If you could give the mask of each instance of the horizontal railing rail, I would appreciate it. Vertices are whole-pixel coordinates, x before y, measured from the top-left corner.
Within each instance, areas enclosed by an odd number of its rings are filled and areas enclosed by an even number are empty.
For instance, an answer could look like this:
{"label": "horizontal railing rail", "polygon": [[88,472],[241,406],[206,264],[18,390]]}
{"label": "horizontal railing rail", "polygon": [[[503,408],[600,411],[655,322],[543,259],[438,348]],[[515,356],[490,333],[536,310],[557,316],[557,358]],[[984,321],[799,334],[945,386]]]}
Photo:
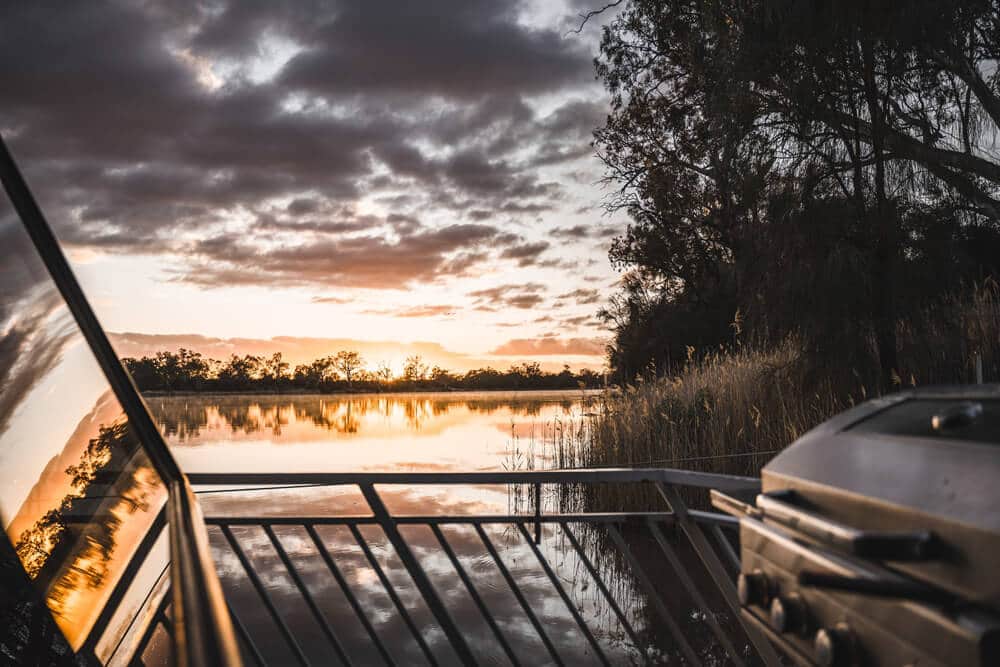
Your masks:
{"label": "horizontal railing rail", "polygon": [[263,485],[419,485],[468,485],[493,484],[654,482],[686,487],[726,490],[733,492],[760,490],[760,480],[755,478],[662,468],[598,468],[588,469],[509,471],[437,472],[340,472],[258,473],[188,472],[187,477],[192,486],[221,485],[258,486]]}
{"label": "horizontal railing rail", "polygon": [[[245,591],[252,591],[256,604],[229,607],[246,660],[262,665],[278,641],[286,658],[303,665],[316,663],[315,648],[303,641],[301,622],[294,622],[273,583],[276,577],[285,577],[298,600],[297,607],[319,630],[330,656],[344,664],[356,664],[342,624],[327,616],[327,600],[311,586],[317,571],[336,588],[383,664],[406,664],[418,656],[432,666],[456,658],[463,664],[478,664],[486,640],[513,664],[566,663],[585,646],[587,656],[602,665],[616,662],[606,633],[602,635],[565,580],[558,561],[571,553],[578,568],[593,582],[598,598],[642,663],[653,664],[658,656],[650,647],[649,628],[642,633],[579,531],[601,531],[606,558],[612,550],[625,565],[656,622],[653,630],[670,639],[677,657],[694,666],[713,659],[689,637],[683,612],[663,594],[663,565],[669,568],[671,582],[684,592],[714,641],[732,664],[746,665],[748,646],[766,664],[778,664],[768,640],[740,622],[734,580],[740,564],[733,544],[739,524],[726,514],[688,509],[680,490],[714,488],[751,493],[760,489],[758,479],[665,469],[534,470],[530,471],[323,473],[188,473],[188,478],[206,509],[205,524],[221,538],[213,549],[226,549],[237,565]],[[526,486],[533,501],[524,512],[405,514],[391,512],[383,496],[389,487],[467,486]],[[207,498],[247,490],[260,500],[262,491],[350,486],[360,492],[368,507],[345,514],[317,514],[315,502],[308,516],[245,511],[256,507],[251,498],[231,517],[232,502],[216,514]],[[544,511],[541,487],[583,484],[641,484],[654,488],[668,509],[657,511],[595,512]],[[384,613],[368,608],[349,576],[341,548],[332,549],[320,533],[338,526],[371,571],[419,653],[401,657],[397,644],[385,636]],[[427,568],[427,543],[416,549],[404,535],[419,525],[430,531],[434,547],[454,571],[455,583],[470,600],[488,635],[472,637],[464,627],[470,619],[456,616],[452,590],[434,584]],[[482,553],[476,563],[489,562],[515,603],[516,620],[499,614],[488,598],[493,592],[459,555],[453,531],[469,531]],[[522,579],[526,575],[509,562],[510,543],[501,548],[496,535],[515,540],[534,568],[533,582],[546,581],[552,594],[541,608],[533,604]],[[406,591],[374,553],[379,549],[371,532],[378,528],[407,575]],[[567,647],[545,620],[556,603],[583,643]],[[434,641],[412,606],[414,588],[445,640]],[[524,655],[525,631],[545,654]],[[275,570],[260,572],[262,543]],[[636,552],[638,534],[654,551]],[[548,553],[557,541],[564,550],[555,561]],[[310,560],[295,551],[306,538]],[[273,635],[259,633],[263,617]],[[248,535],[258,535],[251,551]],[[158,627],[169,630],[165,615]],[[698,563],[700,575],[690,572]]]}

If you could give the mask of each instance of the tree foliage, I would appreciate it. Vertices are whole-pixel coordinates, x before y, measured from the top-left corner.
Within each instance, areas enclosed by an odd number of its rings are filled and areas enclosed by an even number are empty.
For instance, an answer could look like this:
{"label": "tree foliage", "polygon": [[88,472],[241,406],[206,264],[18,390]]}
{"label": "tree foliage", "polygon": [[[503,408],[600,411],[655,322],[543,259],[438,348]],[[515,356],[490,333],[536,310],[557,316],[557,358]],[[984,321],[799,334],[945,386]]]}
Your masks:
{"label": "tree foliage", "polygon": [[345,350],[291,368],[279,352],[269,357],[232,355],[226,362],[203,358],[200,354],[182,349],[177,352],[159,352],[154,355],[121,360],[141,391],[213,391],[298,392],[443,390],[556,389],[596,388],[603,385],[603,375],[587,369],[574,373],[567,365],[558,373],[543,372],[538,362],[517,363],[504,372],[491,368],[474,369],[462,374],[437,366],[430,368],[419,355],[407,357],[399,377],[383,361],[370,371],[358,351]]}
{"label": "tree foliage", "polygon": [[604,30],[597,70],[613,98],[607,124],[596,133],[596,145],[618,190],[608,206],[629,211],[630,227],[612,244],[611,262],[627,272],[623,290],[602,313],[616,333],[610,363],[625,379],[652,366],[662,370],[684,359],[690,346],[700,351],[748,335],[772,340],[801,333],[818,359],[833,357],[856,367],[879,369],[883,378],[897,371],[895,330],[908,313],[964,282],[996,274],[996,260],[978,249],[1000,247],[1000,164],[994,146],[1000,124],[1000,100],[996,62],[1000,54],[1000,2],[794,2],[790,0],[632,0]]}

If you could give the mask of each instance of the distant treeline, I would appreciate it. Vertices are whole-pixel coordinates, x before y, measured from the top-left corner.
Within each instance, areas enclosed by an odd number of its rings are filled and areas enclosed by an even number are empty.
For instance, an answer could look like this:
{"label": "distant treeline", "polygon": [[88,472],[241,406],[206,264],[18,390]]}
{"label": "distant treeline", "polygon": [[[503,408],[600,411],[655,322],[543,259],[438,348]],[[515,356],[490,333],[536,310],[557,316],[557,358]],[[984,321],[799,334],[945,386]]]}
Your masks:
{"label": "distant treeline", "polygon": [[380,364],[371,371],[359,353],[347,350],[293,367],[278,352],[270,356],[234,355],[225,361],[202,357],[200,353],[181,348],[176,352],[159,352],[154,355],[122,360],[141,391],[271,391],[360,392],[393,391],[555,389],[598,388],[603,385],[603,375],[586,368],[574,373],[567,364],[559,373],[543,372],[536,361],[517,364],[504,371],[488,367],[459,374],[437,366],[430,367],[418,356],[408,357],[400,375],[396,375],[387,364]]}

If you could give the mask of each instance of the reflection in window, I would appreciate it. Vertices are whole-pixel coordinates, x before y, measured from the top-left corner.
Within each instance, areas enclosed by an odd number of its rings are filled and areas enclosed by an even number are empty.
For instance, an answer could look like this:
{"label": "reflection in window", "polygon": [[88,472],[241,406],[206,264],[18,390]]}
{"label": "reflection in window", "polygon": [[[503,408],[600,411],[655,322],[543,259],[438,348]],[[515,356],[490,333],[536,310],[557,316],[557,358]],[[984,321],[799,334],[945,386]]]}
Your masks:
{"label": "reflection in window", "polygon": [[165,492],[67,308],[44,269],[20,223],[4,202],[0,207],[0,521],[23,568],[44,597],[53,616],[74,649],[82,644],[164,501]]}

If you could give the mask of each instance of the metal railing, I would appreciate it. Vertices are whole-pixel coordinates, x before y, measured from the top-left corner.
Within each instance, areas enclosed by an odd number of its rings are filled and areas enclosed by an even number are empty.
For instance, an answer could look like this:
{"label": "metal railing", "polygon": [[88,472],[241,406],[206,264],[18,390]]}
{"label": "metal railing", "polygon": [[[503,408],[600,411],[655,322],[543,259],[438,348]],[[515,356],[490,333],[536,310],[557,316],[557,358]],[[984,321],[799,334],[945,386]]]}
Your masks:
{"label": "metal railing", "polygon": [[[298,613],[308,615],[320,630],[329,650],[343,664],[357,664],[340,630],[323,611],[330,606],[309,586],[303,569],[320,567],[334,583],[383,663],[393,665],[403,662],[353,588],[343,566],[318,531],[339,525],[359,549],[423,659],[432,666],[456,659],[464,665],[484,662],[477,650],[488,638],[512,664],[566,663],[569,658],[529,600],[513,569],[507,564],[490,531],[505,525],[528,551],[586,645],[589,658],[606,665],[615,661],[594,625],[595,617],[587,618],[542,545],[543,529],[549,540],[557,538],[591,580],[640,660],[649,665],[657,659],[613,592],[604,574],[584,547],[579,530],[601,531],[609,548],[615,550],[649,606],[656,631],[670,640],[686,664],[701,665],[706,656],[693,646],[679,620],[676,605],[665,599],[661,587],[665,562],[672,581],[678,583],[727,659],[738,666],[757,661],[778,664],[770,643],[750,626],[741,628],[734,579],[740,565],[732,543],[738,523],[726,515],[689,509],[682,497],[682,488],[754,492],[760,480],[665,469],[605,469],[597,470],[449,473],[189,474],[193,486],[217,485],[237,489],[354,487],[363,497],[369,512],[347,516],[233,516],[210,513],[204,519],[210,530],[219,531],[259,604],[231,608],[233,623],[246,660],[265,665],[265,646],[278,641],[298,665],[313,663],[286,608],[272,596],[275,572],[262,576],[238,533],[252,527],[266,536],[266,542],[298,599]],[[474,514],[398,514],[391,511],[378,487],[401,486],[411,489],[432,486],[526,485],[534,499],[530,513]],[[568,513],[542,511],[541,487],[608,483],[651,486],[670,509],[650,512]],[[472,643],[466,618],[458,619],[448,603],[451,591],[435,585],[428,573],[426,548],[422,557],[402,533],[418,526],[430,531],[435,547],[457,575],[453,585],[464,590],[489,632]],[[489,560],[517,602],[515,608],[527,623],[515,623],[490,608],[477,573],[470,573],[445,532],[462,526],[477,537],[483,560]],[[412,605],[404,602],[398,578],[395,583],[380,564],[363,529],[378,526],[439,629],[436,642],[414,617]],[[306,565],[278,533],[293,528],[307,537],[314,564]],[[529,630],[544,648],[545,656],[518,654],[516,633]],[[266,635],[248,631],[247,614],[265,614],[272,632]],[[655,555],[638,554],[632,545],[639,530],[655,548]],[[703,574],[695,576],[680,551],[695,553]],[[169,620],[161,612],[159,626],[169,632]]]}
{"label": "metal railing", "polygon": [[[757,490],[758,480],[662,469],[455,473],[239,474],[183,474],[172,456],[128,374],[124,370],[74,276],[57,241],[9,152],[0,138],[0,179],[58,290],[72,314],[168,494],[167,504],[116,587],[78,658],[97,663],[93,650],[137,569],[166,524],[170,549],[169,570],[162,572],[155,589],[164,590],[169,572],[170,594],[149,602],[156,608],[149,623],[137,628],[139,652],[125,659],[142,665],[144,649],[159,635],[172,638],[173,661],[179,665],[240,664],[240,653],[263,665],[261,642],[284,641],[299,664],[310,662],[284,612],[278,608],[233,528],[256,525],[263,531],[306,608],[339,660],[348,665],[355,660],[302,576],[295,559],[274,528],[291,525],[304,529],[329,577],[333,579],[384,662],[395,665],[398,660],[317,531],[327,525],[347,528],[428,663],[440,664],[442,643],[464,664],[477,663],[476,651],[400,528],[421,525],[429,530],[506,657],[514,664],[539,663],[540,656],[518,654],[509,619],[498,617],[443,530],[448,525],[471,527],[553,663],[565,664],[564,652],[503,557],[486,527],[510,525],[527,547],[597,661],[610,665],[607,647],[560,580],[559,567],[540,549],[543,526],[560,536],[585,570],[645,663],[654,660],[571,523],[602,532],[609,546],[624,562],[683,659],[691,665],[702,662],[649,569],[650,563],[630,547],[630,536],[637,527],[651,538],[662,558],[695,605],[715,639],[733,664],[747,664],[746,648],[767,664],[778,664],[771,645],[752,626],[741,629],[748,646],[720,622],[709,596],[720,596],[731,619],[741,624],[733,578],[738,561],[727,531],[735,528],[732,518],[687,508],[679,490],[687,487],[728,491]],[[363,516],[207,516],[203,521],[191,486],[207,484],[245,486],[279,485],[354,486],[362,493],[370,513]],[[532,485],[534,492],[534,514],[448,515],[398,515],[389,510],[377,486],[408,485]],[[540,499],[542,485],[608,484],[651,484],[671,509],[657,512],[545,513]],[[221,532],[273,624],[274,634],[253,636],[240,618],[245,612],[223,596],[205,525]],[[444,637],[443,643],[426,634],[378,561],[361,528],[379,526]],[[679,546],[693,551],[707,576],[710,590],[693,576],[679,554]]]}
{"label": "metal railing", "polygon": [[0,181],[52,280],[72,315],[127,418],[129,426],[168,492],[166,508],[170,540],[172,590],[176,630],[175,662],[180,665],[239,665],[239,659],[232,630],[208,549],[203,525],[200,521],[197,504],[186,479],[169,450],[129,374],[123,367],[73,273],[58,242],[4,141],[0,136]]}

